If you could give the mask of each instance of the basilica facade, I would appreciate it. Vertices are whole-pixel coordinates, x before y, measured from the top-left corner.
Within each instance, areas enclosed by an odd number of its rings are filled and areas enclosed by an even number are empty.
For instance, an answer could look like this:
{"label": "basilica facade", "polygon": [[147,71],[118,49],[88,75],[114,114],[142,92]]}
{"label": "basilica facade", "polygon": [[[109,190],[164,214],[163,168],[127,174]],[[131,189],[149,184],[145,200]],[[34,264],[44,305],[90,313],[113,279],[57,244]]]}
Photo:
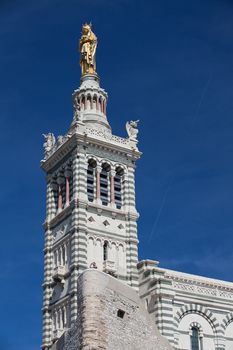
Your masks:
{"label": "basilica facade", "polygon": [[[73,119],[66,135],[56,137],[51,133],[45,134],[44,155],[41,166],[46,174],[47,188],[46,217],[44,225],[45,235],[44,261],[43,304],[43,341],[42,346],[43,350],[100,349],[142,349],[142,340],[145,349],[214,350],[233,350],[233,284],[160,268],[157,261],[147,260],[138,262],[138,248],[137,221],[139,216],[135,204],[135,184],[134,180],[136,163],[141,154],[138,148],[138,121],[129,121],[126,125],[127,137],[123,138],[113,134],[107,118],[107,92],[100,87],[100,81],[96,69],[96,57],[97,39],[89,24],[84,24],[80,43],[81,85],[73,94]],[[118,330],[119,334],[125,334],[123,328],[128,330],[129,338],[121,337],[121,341],[114,338]],[[129,337],[138,328],[139,337]]]}

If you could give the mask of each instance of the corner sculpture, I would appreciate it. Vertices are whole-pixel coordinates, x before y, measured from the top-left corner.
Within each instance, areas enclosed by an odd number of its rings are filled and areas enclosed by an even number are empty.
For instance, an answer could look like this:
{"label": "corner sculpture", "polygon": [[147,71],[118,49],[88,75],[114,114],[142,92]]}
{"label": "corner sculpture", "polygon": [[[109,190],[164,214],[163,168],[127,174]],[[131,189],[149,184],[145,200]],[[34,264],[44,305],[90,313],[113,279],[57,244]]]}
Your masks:
{"label": "corner sculpture", "polygon": [[45,141],[43,145],[44,150],[44,154],[46,158],[49,154],[49,153],[52,149],[56,142],[56,141],[55,137],[53,133],[49,133],[47,134],[43,134],[43,135],[45,139]]}
{"label": "corner sculpture", "polygon": [[80,60],[81,72],[82,76],[86,74],[96,74],[96,57],[97,39],[96,35],[92,32],[91,27],[91,23],[89,24],[85,23],[82,28],[82,35],[80,39],[79,46],[80,56]]}
{"label": "corner sculpture", "polygon": [[126,123],[126,129],[129,139],[136,141],[137,140],[138,130],[138,126],[137,128],[139,120],[135,121],[130,121]]}

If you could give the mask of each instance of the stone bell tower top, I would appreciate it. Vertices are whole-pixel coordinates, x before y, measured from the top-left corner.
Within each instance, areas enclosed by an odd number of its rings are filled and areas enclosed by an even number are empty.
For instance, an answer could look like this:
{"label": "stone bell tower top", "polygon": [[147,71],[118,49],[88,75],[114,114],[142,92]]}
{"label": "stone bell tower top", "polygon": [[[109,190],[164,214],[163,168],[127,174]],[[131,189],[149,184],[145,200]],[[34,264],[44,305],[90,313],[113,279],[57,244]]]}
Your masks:
{"label": "stone bell tower top", "polygon": [[78,89],[74,91],[73,96],[74,115],[77,116],[79,113],[79,117],[84,124],[89,127],[94,127],[100,130],[111,133],[111,129],[107,119],[106,113],[107,99],[108,96],[104,89],[101,88],[99,84],[99,77],[95,74],[86,74],[81,77],[81,85]]}
{"label": "stone bell tower top", "polygon": [[91,24],[83,24],[81,37],[79,41],[80,62],[81,72],[80,87],[74,90],[72,95],[73,105],[73,119],[68,131],[64,136],[60,135],[56,138],[53,133],[43,134],[45,138],[44,149],[44,158],[42,161],[43,167],[46,171],[52,165],[51,162],[46,162],[59,149],[64,148],[65,145],[72,144],[71,139],[73,140],[75,135],[79,133],[83,135],[89,135],[107,141],[109,145],[123,147],[127,152],[132,152],[136,160],[140,157],[140,153],[137,147],[138,121],[128,121],[126,124],[126,130],[129,138],[123,138],[113,135],[107,117],[107,105],[108,95],[106,91],[100,87],[100,79],[96,71],[96,60],[97,38],[91,28]]}

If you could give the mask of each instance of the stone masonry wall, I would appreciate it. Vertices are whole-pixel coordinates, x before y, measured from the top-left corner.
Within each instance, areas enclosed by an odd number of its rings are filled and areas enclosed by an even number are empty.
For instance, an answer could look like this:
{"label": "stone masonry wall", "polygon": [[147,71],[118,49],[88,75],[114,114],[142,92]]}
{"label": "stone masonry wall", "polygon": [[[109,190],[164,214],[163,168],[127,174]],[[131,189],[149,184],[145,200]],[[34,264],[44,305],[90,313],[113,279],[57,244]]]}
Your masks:
{"label": "stone masonry wall", "polygon": [[141,302],[136,291],[114,278],[104,273],[90,269],[85,271],[79,276],[78,283],[78,317],[75,325],[69,330],[64,335],[54,346],[52,350],[92,350],[96,349],[111,350],[153,350],[170,350],[172,349],[167,340],[162,337],[157,329],[150,316]]}

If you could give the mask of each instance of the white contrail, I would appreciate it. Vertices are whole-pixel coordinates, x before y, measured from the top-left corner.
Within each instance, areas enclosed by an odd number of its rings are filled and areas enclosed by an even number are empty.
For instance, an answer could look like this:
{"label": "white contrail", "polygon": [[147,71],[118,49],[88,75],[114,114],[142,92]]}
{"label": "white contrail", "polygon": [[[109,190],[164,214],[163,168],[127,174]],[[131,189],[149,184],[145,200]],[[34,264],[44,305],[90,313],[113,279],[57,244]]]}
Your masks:
{"label": "white contrail", "polygon": [[151,240],[153,235],[156,230],[157,226],[158,225],[161,214],[166,202],[167,196],[172,184],[173,178],[172,176],[165,192],[163,197],[161,203],[157,216],[155,220],[150,234],[148,240],[148,244]]}
{"label": "white contrail", "polygon": [[[149,244],[157,228],[161,215],[162,212],[166,202],[167,197],[169,190],[170,190],[174,175],[173,174],[170,181],[162,199],[161,203],[157,216],[155,220],[150,234],[148,240],[148,242]],[[209,87],[210,83],[212,79],[212,74],[210,74],[208,79],[207,79],[206,83],[203,88],[202,91],[194,116],[191,122],[193,128],[195,122],[197,118],[202,104],[207,91]]]}
{"label": "white contrail", "polygon": [[207,91],[209,87],[210,83],[212,79],[212,74],[210,74],[208,79],[206,83],[203,88],[200,98],[200,99],[197,105],[196,111],[193,118],[192,123],[191,121],[192,126],[193,126],[197,118],[202,104]]}

